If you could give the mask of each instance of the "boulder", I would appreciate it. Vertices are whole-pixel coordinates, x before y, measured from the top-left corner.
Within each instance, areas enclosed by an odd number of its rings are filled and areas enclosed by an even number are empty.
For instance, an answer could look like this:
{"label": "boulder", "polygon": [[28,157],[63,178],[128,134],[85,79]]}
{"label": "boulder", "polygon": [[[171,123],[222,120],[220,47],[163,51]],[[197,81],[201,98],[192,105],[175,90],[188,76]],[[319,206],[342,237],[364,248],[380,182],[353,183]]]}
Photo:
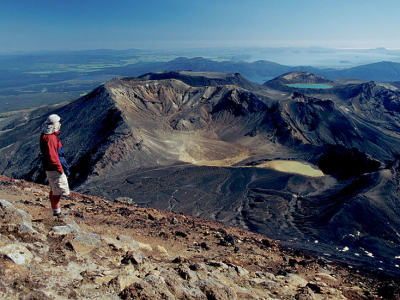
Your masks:
{"label": "boulder", "polygon": [[318,282],[323,282],[330,286],[338,286],[338,282],[337,279],[328,274],[322,273],[318,273],[316,274],[315,275],[315,280]]}
{"label": "boulder", "polygon": [[314,293],[310,288],[306,287],[305,287],[301,289],[300,289],[299,293],[296,294],[295,297],[296,300],[313,300],[317,299]]}
{"label": "boulder", "polygon": [[169,256],[168,252],[163,246],[157,245],[155,249],[154,250],[156,253],[162,256]]}
{"label": "boulder", "polygon": [[145,256],[142,252],[138,251],[128,251],[124,256],[121,262],[123,264],[128,264],[130,263],[134,265],[142,264],[144,262]]}
{"label": "boulder", "polygon": [[132,198],[126,197],[118,197],[114,199],[114,202],[119,203],[125,204],[128,205],[137,206],[137,205]]}
{"label": "boulder", "polygon": [[12,261],[13,263],[21,265],[27,265],[29,266],[33,258],[33,254],[24,246],[19,244],[11,244],[4,246],[0,247],[0,255],[2,255]]}
{"label": "boulder", "polygon": [[249,274],[249,271],[239,266],[236,266],[235,269],[238,275],[240,276],[244,276]]}
{"label": "boulder", "polygon": [[123,291],[126,287],[130,286],[135,283],[141,280],[141,279],[133,275],[120,275],[116,277],[109,281],[108,286],[110,287],[117,292],[119,292]]}
{"label": "boulder", "polygon": [[74,226],[70,224],[67,225],[57,226],[51,228],[49,232],[50,235],[55,236],[65,235],[74,234],[78,234],[80,233],[80,229],[79,229]]}
{"label": "boulder", "polygon": [[233,289],[213,280],[198,280],[197,284],[202,292],[206,295],[206,299],[232,300],[236,300],[240,298],[238,298],[236,293]]}
{"label": "boulder", "polygon": [[181,264],[181,265],[178,266],[177,271],[181,278],[185,280],[190,281],[197,280],[198,278],[199,277],[195,274],[197,273],[193,271],[186,265]]}
{"label": "boulder", "polygon": [[159,299],[172,300],[176,299],[174,295],[170,292],[163,277],[155,275],[149,275],[142,280],[131,285],[125,288],[119,295],[121,299]]}
{"label": "boulder", "polygon": [[153,250],[152,246],[149,244],[142,243],[138,242],[138,244],[141,250],[147,252],[152,252]]}
{"label": "boulder", "polygon": [[140,250],[140,246],[138,242],[133,239],[132,237],[123,235],[121,235],[117,237],[117,240],[120,241],[121,244],[125,251],[138,251]]}
{"label": "boulder", "polygon": [[100,235],[92,233],[88,233],[90,234],[81,235],[76,237],[72,239],[71,244],[74,250],[78,256],[82,256],[87,254],[100,247],[102,244]]}
{"label": "boulder", "polygon": [[22,210],[16,209],[14,205],[11,203],[3,199],[0,199],[0,223],[7,225],[24,223],[28,225],[28,226],[32,226],[32,218],[29,214]]}
{"label": "boulder", "polygon": [[308,283],[308,281],[301,277],[295,274],[289,274],[285,276],[285,282],[290,284],[294,286],[301,287],[303,287],[307,285]]}

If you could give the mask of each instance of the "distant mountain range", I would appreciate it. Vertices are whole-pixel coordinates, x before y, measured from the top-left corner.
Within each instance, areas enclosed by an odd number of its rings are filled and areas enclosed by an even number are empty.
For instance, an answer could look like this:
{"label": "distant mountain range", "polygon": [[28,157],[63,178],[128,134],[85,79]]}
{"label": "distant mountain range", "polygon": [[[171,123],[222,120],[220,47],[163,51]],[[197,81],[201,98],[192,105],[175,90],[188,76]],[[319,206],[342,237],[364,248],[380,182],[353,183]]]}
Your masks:
{"label": "distant mountain range", "polygon": [[[122,65],[124,60],[135,58],[136,54],[138,59],[142,52],[138,50],[128,50],[116,53],[111,50],[98,50],[96,51],[82,51],[70,54],[69,52],[46,52],[29,55],[18,55],[0,56],[0,88],[11,87],[20,87],[27,84],[50,83],[63,81],[85,76],[113,75],[118,76],[139,76],[146,73],[165,71],[186,71],[201,72],[206,71],[210,72],[239,73],[247,78],[262,77],[269,79],[288,72],[302,70],[323,76],[329,79],[344,78],[353,78],[379,82],[400,81],[400,63],[385,61],[344,69],[322,69],[309,66],[288,66],[263,60],[253,62],[235,61],[217,61],[199,57],[192,58],[182,57],[166,62],[157,62],[141,61],[123,66],[112,66],[116,65]],[[85,65],[91,64],[89,69],[75,67],[67,68],[64,66]],[[43,69],[47,64],[50,69]]]}
{"label": "distant mountain range", "polygon": [[212,72],[239,73],[247,78],[260,77],[270,78],[278,76],[284,73],[302,70],[323,76],[329,79],[346,78],[350,78],[381,82],[385,82],[400,81],[400,63],[392,62],[382,62],[344,69],[320,69],[309,66],[298,66],[294,67],[281,65],[277,63],[267,61],[245,62],[224,61],[220,62],[207,59],[201,57],[193,58],[189,58],[181,57],[165,63],[160,62],[150,63],[137,63],[123,67],[113,68],[98,72],[98,74],[119,74],[123,76],[138,76],[148,72],[171,71],[180,71],[184,70],[196,72],[202,72],[207,71]]}

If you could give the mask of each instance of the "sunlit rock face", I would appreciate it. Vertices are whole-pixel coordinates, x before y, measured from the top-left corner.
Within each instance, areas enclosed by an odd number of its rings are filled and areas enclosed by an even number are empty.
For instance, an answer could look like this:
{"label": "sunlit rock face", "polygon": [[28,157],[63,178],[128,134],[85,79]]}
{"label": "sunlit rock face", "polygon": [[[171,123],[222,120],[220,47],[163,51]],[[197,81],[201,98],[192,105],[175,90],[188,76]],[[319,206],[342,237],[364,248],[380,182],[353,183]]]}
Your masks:
{"label": "sunlit rock face", "polygon": [[[327,91],[279,88],[283,80],[324,81],[310,74],[287,74],[285,78],[274,79],[274,84],[253,86],[238,74],[225,74],[182,72],[174,72],[115,79],[99,87],[86,96],[62,105],[41,108],[8,115],[0,119],[0,173],[42,183],[46,180],[40,164],[38,141],[43,123],[51,112],[58,114],[62,120],[61,137],[71,169],[70,184],[75,191],[104,196],[111,200],[118,197],[132,198],[139,206],[150,206],[219,221],[264,233],[300,248],[329,254],[333,258],[376,268],[381,261],[390,272],[397,270],[392,261],[399,243],[400,227],[396,207],[398,192],[396,188],[397,172],[395,168],[383,168],[395,160],[400,144],[398,111],[399,94],[371,83],[346,85],[330,82],[333,87]],[[383,218],[390,221],[390,226],[384,225]]]}

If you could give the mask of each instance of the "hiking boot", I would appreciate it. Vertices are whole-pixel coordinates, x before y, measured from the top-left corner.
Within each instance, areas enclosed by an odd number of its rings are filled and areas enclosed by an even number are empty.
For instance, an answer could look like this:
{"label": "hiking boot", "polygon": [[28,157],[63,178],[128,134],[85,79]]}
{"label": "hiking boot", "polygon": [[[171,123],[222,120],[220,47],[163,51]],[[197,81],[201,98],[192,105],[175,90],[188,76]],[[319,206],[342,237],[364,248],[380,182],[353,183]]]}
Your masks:
{"label": "hiking boot", "polygon": [[65,216],[69,214],[71,210],[70,208],[66,213],[63,214],[62,212],[58,213],[53,213],[53,216],[56,217],[61,218],[65,218]]}
{"label": "hiking boot", "polygon": [[56,213],[52,215],[54,216],[52,217],[54,217],[56,221],[60,221],[65,219],[65,215],[62,213]]}

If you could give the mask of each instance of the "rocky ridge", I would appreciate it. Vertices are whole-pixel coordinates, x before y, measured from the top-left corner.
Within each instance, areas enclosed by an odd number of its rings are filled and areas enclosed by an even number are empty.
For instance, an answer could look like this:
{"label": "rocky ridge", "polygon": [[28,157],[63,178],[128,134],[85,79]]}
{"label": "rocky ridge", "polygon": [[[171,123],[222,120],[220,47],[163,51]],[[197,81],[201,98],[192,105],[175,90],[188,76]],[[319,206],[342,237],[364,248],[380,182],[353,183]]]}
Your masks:
{"label": "rocky ridge", "polygon": [[232,74],[221,73],[213,72],[202,72],[180,71],[174,72],[164,72],[150,73],[139,76],[138,78],[143,81],[154,80],[172,79],[176,79],[181,81],[189,85],[194,87],[207,86],[230,85],[235,85],[241,88],[249,90],[257,90],[261,89],[261,85],[250,81],[245,78],[238,73]]}
{"label": "rocky ridge", "polygon": [[302,252],[283,248],[267,237],[234,227],[228,227],[216,222],[149,208],[138,208],[131,198],[118,198],[112,203],[103,198],[74,193],[62,200],[63,211],[70,211],[64,220],[58,221],[52,217],[47,199],[48,187],[0,176],[0,287],[0,297],[6,299],[316,299],[399,299],[399,287],[393,278],[379,278],[364,274],[355,269],[342,267],[329,261],[314,257]]}

